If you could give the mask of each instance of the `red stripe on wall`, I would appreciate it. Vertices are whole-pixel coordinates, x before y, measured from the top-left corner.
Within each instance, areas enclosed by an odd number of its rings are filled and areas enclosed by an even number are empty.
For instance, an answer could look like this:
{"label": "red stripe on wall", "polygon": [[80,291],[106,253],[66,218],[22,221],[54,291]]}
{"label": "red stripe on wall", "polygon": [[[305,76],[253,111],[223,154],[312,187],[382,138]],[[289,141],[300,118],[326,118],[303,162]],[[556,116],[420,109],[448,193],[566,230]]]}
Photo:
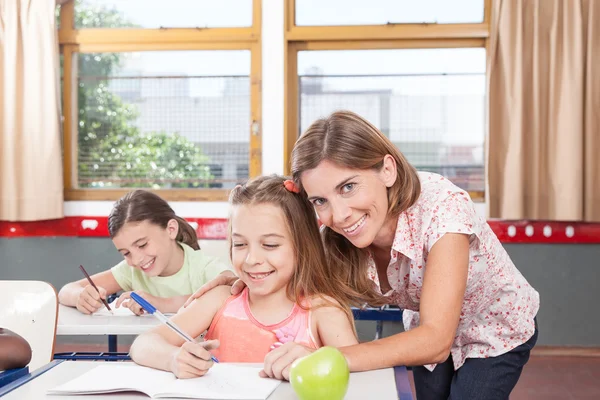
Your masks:
{"label": "red stripe on wall", "polygon": [[[93,217],[71,216],[60,219],[30,222],[14,222],[0,221],[0,237],[108,237],[107,217]],[[227,219],[195,218],[185,218],[196,230],[200,239],[225,239],[227,234]]]}
{"label": "red stripe on wall", "polygon": [[[489,220],[489,225],[503,243],[549,243],[600,244],[600,224],[574,222],[512,221]],[[107,217],[93,217],[73,216],[55,220],[28,222],[12,222],[0,221],[0,237],[108,237]],[[196,230],[200,239],[212,239],[221,240],[226,238],[227,232],[227,218],[186,218]]]}

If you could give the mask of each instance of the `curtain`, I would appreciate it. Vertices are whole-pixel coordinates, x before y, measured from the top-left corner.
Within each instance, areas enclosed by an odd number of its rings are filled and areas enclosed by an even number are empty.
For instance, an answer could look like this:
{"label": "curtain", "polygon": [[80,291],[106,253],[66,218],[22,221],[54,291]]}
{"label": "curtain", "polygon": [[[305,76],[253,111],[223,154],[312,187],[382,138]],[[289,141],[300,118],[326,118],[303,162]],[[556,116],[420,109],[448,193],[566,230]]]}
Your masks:
{"label": "curtain", "polygon": [[487,188],[486,193],[489,217],[507,219],[571,220],[600,222],[600,54],[600,0],[494,0],[488,51],[488,93],[489,135],[487,143]]}
{"label": "curtain", "polygon": [[0,0],[0,194],[0,220],[27,221],[59,218],[63,216],[63,193],[60,121],[59,62],[54,0]]}

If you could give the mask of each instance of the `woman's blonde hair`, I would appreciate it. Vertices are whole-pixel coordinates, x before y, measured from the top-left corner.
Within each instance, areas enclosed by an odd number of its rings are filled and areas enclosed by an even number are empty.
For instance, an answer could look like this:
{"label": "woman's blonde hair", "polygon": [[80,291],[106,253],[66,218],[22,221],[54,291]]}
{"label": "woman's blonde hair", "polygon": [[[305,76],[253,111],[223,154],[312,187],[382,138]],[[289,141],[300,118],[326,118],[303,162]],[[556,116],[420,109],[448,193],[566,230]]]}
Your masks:
{"label": "woman's blonde hair", "polygon": [[[349,111],[337,111],[327,117],[315,121],[298,139],[293,149],[291,170],[295,183],[302,189],[301,178],[303,172],[316,168],[321,162],[327,160],[340,167],[365,170],[367,169],[380,170],[383,166],[384,157],[389,154],[395,159],[397,171],[397,181],[387,190],[388,204],[388,216],[395,217],[415,203],[421,192],[419,177],[416,170],[390,140],[373,125],[361,116]],[[387,303],[374,289],[373,282],[368,278],[367,271],[368,265],[366,251],[356,247],[343,236],[324,226],[322,233],[329,269],[332,279],[340,280],[346,287],[345,293],[351,303],[382,305]]]}
{"label": "woman's blonde hair", "polygon": [[[251,206],[265,204],[273,205],[281,209],[292,241],[296,264],[293,276],[287,286],[287,295],[289,299],[298,303],[301,307],[306,308],[301,300],[320,296],[325,302],[341,308],[353,323],[353,317],[347,299],[343,292],[344,286],[330,279],[323,246],[319,233],[317,218],[311,203],[303,195],[289,191],[283,184],[288,178],[275,175],[256,177],[243,185],[236,186],[230,193],[229,201],[231,206]],[[230,256],[232,260],[232,219],[230,214],[228,234]],[[328,296],[340,304],[332,304],[323,296]]]}

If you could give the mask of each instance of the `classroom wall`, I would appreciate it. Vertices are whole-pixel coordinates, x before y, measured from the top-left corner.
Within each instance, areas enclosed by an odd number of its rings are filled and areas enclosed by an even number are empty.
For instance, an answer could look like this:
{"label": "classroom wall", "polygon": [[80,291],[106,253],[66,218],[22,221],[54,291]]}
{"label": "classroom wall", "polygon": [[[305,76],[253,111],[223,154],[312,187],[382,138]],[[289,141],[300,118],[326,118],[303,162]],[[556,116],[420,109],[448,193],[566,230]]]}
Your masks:
{"label": "classroom wall", "polygon": [[[595,306],[599,303],[600,289],[599,271],[600,245],[559,245],[511,244],[505,246],[515,263],[532,285],[540,292],[541,306],[538,316],[540,331],[539,344],[559,346],[600,346],[600,314]],[[58,289],[67,282],[81,278],[78,265],[83,264],[90,274],[102,271],[119,262],[121,258],[108,238],[0,238],[0,279],[27,279],[48,281]],[[201,241],[200,246],[209,254],[227,257],[225,241]],[[363,321],[357,324],[361,340],[373,339],[375,330],[375,323]],[[400,324],[384,323],[384,336],[402,330]],[[100,338],[69,338],[59,340],[103,342]]]}

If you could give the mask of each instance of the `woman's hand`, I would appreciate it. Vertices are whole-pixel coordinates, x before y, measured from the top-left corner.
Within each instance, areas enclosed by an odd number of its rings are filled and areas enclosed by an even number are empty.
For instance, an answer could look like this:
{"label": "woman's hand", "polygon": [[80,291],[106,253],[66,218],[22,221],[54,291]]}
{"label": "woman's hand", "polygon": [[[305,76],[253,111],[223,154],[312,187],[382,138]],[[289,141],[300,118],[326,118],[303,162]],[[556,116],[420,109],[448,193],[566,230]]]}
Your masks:
{"label": "woman's hand", "polygon": [[186,342],[175,352],[171,361],[171,370],[176,377],[182,379],[199,377],[205,375],[213,364],[209,350],[218,348],[219,344],[219,340],[211,340],[199,343],[191,342]]}
{"label": "woman's hand", "polygon": [[284,379],[289,381],[289,369],[294,361],[300,358],[308,355],[315,351],[315,350],[294,342],[289,342],[269,352],[265,357],[263,370],[260,372],[260,376],[266,378]]}
{"label": "woman's hand", "polygon": [[233,272],[227,271],[220,274],[216,277],[210,281],[201,286],[196,292],[192,294],[184,304],[183,308],[187,307],[193,301],[212,289],[218,286],[225,285],[232,286],[231,293],[235,295],[241,292],[245,286],[245,283],[238,278]]}
{"label": "woman's hand", "polygon": [[153,305],[157,309],[161,309],[161,304],[162,298],[156,297],[142,291],[125,292],[116,300],[116,308],[121,307],[122,306],[128,308],[136,315],[140,315],[144,314],[145,310],[135,301],[131,297],[131,293],[135,293]]}
{"label": "woman's hand", "polygon": [[102,287],[98,286],[98,292],[92,285],[86,285],[81,291],[78,296],[76,304],[76,308],[81,312],[85,314],[91,314],[95,312],[104,305],[100,299],[106,299],[107,291]]}

